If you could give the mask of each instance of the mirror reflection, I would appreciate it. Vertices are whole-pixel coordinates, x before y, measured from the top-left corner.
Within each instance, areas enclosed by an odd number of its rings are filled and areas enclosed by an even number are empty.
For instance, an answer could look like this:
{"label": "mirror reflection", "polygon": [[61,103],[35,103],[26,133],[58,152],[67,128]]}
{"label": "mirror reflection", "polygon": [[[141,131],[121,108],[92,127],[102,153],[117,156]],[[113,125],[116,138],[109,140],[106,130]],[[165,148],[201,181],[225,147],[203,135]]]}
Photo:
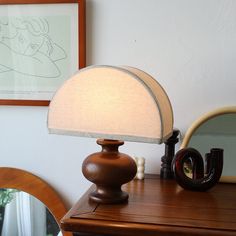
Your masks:
{"label": "mirror reflection", "polygon": [[190,158],[186,160],[183,165],[183,171],[187,177],[191,178],[192,180],[193,178],[193,166],[191,158]]}
{"label": "mirror reflection", "polygon": [[236,155],[235,157],[236,149],[236,113],[231,113],[227,114],[223,114],[212,118],[201,124],[195,131],[191,137],[188,146],[196,148],[203,156],[207,153],[210,149],[215,147],[224,149],[224,163],[222,176],[236,176],[235,165],[236,167]]}
{"label": "mirror reflection", "polygon": [[61,235],[59,227],[56,221],[50,212],[47,208],[43,203],[33,196],[25,192],[14,189],[0,188],[0,236],[57,236]]}

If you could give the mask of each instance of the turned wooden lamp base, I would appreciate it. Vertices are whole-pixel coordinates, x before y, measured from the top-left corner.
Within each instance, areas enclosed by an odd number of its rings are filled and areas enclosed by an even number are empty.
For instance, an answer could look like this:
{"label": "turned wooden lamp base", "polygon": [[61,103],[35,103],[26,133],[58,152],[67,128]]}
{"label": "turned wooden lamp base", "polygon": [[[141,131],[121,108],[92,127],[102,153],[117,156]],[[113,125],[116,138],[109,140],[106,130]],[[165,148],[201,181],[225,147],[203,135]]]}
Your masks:
{"label": "turned wooden lamp base", "polygon": [[90,199],[93,201],[104,204],[109,204],[120,203],[124,202],[128,200],[128,194],[120,189],[122,185],[130,181],[135,177],[137,169],[135,161],[129,156],[125,154],[118,151],[119,146],[124,144],[124,142],[115,140],[98,139],[97,143],[102,146],[102,151],[90,155],[83,161],[82,171],[85,177],[90,181],[96,184],[96,190],[90,194]]}

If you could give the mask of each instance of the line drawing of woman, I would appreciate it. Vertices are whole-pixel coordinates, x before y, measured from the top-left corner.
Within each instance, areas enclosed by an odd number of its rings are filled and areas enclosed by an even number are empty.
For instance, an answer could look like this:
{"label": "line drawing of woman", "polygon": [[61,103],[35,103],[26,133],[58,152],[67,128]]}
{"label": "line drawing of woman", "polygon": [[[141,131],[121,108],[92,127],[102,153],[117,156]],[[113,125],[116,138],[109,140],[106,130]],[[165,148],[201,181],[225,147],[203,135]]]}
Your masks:
{"label": "line drawing of woman", "polygon": [[46,78],[56,78],[60,76],[61,72],[56,62],[67,58],[67,54],[65,50],[51,39],[49,35],[49,24],[46,19],[38,17],[14,17],[10,18],[0,18],[0,73],[12,71],[25,75]]}

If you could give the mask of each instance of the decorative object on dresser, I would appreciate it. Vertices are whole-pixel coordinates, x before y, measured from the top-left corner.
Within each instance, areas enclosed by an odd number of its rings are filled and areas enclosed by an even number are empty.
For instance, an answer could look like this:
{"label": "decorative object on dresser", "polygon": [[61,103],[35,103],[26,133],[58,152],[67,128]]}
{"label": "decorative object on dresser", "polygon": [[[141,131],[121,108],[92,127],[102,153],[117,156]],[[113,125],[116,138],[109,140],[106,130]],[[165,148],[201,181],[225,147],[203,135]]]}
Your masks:
{"label": "decorative object on dresser", "polygon": [[89,194],[92,201],[103,203],[118,203],[127,201],[129,195],[121,190],[121,185],[128,182],[133,179],[136,173],[136,165],[133,159],[127,155],[119,152],[118,147],[124,143],[118,140],[153,143],[161,143],[165,141],[172,135],[173,125],[173,114],[171,105],[168,97],[166,93],[159,83],[148,74],[138,69],[130,67],[100,66],[92,66],[81,70],[73,77],[65,82],[63,86],[57,91],[49,106],[48,119],[48,126],[50,133],[73,135],[98,138],[97,143],[102,146],[102,151],[91,155],[86,158],[83,163],[82,170],[85,177],[92,182],[96,184],[96,190]]}
{"label": "decorative object on dresser", "polygon": [[[211,152],[206,154],[206,165],[205,164],[201,155],[196,149],[192,148],[184,148],[177,152],[173,161],[173,170],[175,178],[178,184],[182,187],[189,190],[198,191],[204,191],[208,190],[214,186],[219,180],[222,172],[223,166],[223,149],[214,148],[209,151]],[[191,171],[191,176],[186,175],[185,166],[190,165],[192,166]],[[205,165],[206,167],[206,172],[204,169]]]}
{"label": "decorative object on dresser", "polygon": [[145,175],[145,158],[143,157],[136,157],[134,158],[137,166],[137,172],[135,178],[141,180],[143,180]]}
{"label": "decorative object on dresser", "polygon": [[160,171],[160,175],[161,179],[172,179],[174,176],[172,169],[172,163],[175,153],[175,145],[179,140],[178,138],[180,131],[174,128],[172,136],[165,141],[165,154],[161,159],[162,162]]}
{"label": "decorative object on dresser", "polygon": [[206,153],[213,147],[220,148],[224,150],[224,164],[220,182],[236,183],[236,173],[235,169],[236,163],[235,153],[236,139],[236,106],[229,107],[224,107],[216,109],[206,113],[195,121],[193,123],[187,131],[180,148],[181,149],[189,147],[192,147],[198,150],[202,156]]}

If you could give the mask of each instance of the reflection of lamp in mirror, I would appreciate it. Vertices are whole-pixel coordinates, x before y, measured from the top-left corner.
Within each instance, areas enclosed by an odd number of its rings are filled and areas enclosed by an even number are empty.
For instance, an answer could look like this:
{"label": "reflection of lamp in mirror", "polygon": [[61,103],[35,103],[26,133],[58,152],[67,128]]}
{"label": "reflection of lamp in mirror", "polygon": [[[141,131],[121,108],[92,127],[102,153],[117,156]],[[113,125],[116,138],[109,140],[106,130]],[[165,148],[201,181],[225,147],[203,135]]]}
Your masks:
{"label": "reflection of lamp in mirror", "polygon": [[96,184],[96,191],[90,194],[90,199],[97,202],[104,203],[117,203],[126,201],[129,195],[121,190],[121,185],[128,182],[133,179],[136,173],[136,165],[133,159],[127,155],[119,152],[118,147],[124,143],[118,140],[153,143],[161,143],[171,136],[173,127],[173,118],[171,105],[165,92],[158,82],[149,75],[139,69],[128,67],[98,66],[92,66],[79,71],[75,76],[65,82],[63,86],[58,90],[50,104],[48,116],[48,126],[50,133],[74,135],[99,138],[96,142],[102,146],[102,151],[93,154],[89,156],[84,160],[82,170],[85,177],[92,182]]}

